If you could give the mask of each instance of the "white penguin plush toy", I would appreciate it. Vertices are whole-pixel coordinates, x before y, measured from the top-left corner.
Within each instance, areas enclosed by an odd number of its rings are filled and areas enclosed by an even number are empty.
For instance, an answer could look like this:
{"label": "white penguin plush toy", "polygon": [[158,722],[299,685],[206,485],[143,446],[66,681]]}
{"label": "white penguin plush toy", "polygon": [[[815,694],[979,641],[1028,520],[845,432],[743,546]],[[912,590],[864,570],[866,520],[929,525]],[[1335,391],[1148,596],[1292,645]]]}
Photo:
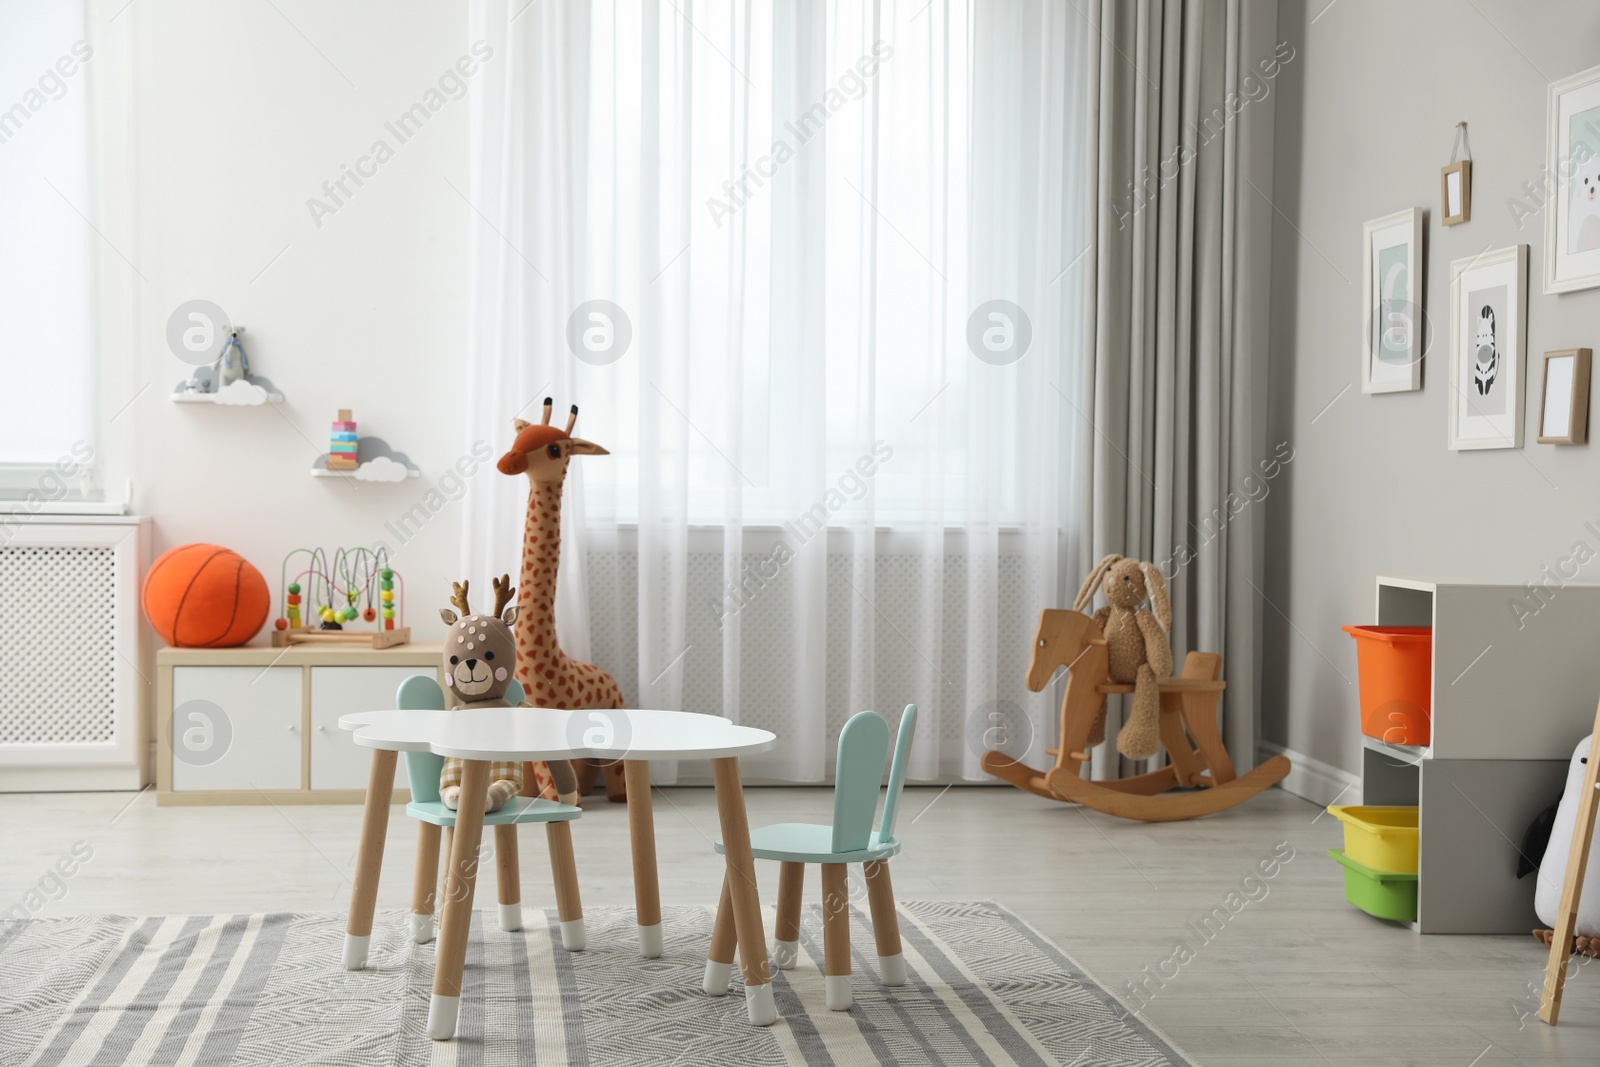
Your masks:
{"label": "white penguin plush toy", "polygon": [[[1538,871],[1535,898],[1535,910],[1540,921],[1552,928],[1556,925],[1578,811],[1579,799],[1585,777],[1592,738],[1586,737],[1576,746],[1571,759],[1565,788],[1557,809],[1548,845]],[[1584,883],[1585,891],[1580,897],[1575,934],[1581,943],[1600,937],[1600,848],[1591,848]],[[1586,944],[1580,946],[1580,952],[1588,949]],[[1548,933],[1539,940],[1548,942]]]}

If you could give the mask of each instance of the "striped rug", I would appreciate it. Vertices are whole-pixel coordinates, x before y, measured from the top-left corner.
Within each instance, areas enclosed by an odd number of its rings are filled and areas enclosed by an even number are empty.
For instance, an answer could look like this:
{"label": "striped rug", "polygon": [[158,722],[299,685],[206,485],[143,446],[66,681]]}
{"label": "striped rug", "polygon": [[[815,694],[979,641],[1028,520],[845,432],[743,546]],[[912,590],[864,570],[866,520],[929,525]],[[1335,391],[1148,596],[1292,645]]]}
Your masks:
{"label": "striped rug", "polygon": [[589,950],[572,955],[560,949],[555,914],[527,909],[528,930],[507,935],[482,911],[473,922],[458,1039],[438,1044],[424,1036],[434,948],[409,943],[404,914],[381,912],[372,937],[369,970],[352,974],[340,968],[343,916],[291,913],[152,918],[92,917],[0,922],[0,1064],[34,1067],[284,1065],[682,1065],[1019,1065],[1023,1067],[1164,1067],[1193,1063],[1029,925],[993,903],[907,902],[899,906],[909,983],[894,990],[878,985],[871,932],[861,912],[851,916],[855,1006],[849,1013],[825,1010],[819,906],[805,916],[800,966],[777,977],[774,990],[782,1019],[771,1029],[748,1026],[736,973],[730,996],[710,999],[699,990],[712,916],[707,908],[667,908],[665,956],[653,961],[637,957],[631,909],[594,909],[587,914]]}

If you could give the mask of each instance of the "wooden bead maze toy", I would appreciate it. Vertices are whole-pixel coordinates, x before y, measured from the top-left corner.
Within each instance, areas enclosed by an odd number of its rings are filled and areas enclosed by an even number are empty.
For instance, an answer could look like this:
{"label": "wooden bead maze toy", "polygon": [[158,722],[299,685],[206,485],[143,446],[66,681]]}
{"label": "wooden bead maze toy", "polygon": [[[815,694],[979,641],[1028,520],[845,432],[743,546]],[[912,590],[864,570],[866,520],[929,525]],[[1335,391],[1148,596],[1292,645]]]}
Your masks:
{"label": "wooden bead maze toy", "polygon": [[403,578],[390,566],[386,549],[336,548],[330,561],[322,549],[298,548],[286,555],[280,571],[280,601],[282,612],[273,625],[272,645],[279,648],[292,644],[364,644],[377,650],[409,643],[410,635],[403,612]]}

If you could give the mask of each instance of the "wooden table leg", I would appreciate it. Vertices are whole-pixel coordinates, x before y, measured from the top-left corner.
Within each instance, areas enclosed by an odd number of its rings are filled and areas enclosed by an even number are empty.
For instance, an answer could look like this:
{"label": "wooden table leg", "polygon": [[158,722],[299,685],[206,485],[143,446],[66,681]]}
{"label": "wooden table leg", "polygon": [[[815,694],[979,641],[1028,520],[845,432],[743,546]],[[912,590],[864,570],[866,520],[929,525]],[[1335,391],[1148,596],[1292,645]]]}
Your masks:
{"label": "wooden table leg", "polygon": [[703,991],[710,996],[726,996],[736,947],[734,916],[728,879],[725,873],[714,925],[703,982]]}
{"label": "wooden table leg", "polygon": [[393,799],[393,787],[398,755],[394,750],[373,749],[359,847],[343,954],[344,967],[349,970],[363,969],[367,960],[390,809]]}
{"label": "wooden table leg", "polygon": [[[759,893],[737,758],[723,757],[712,761],[727,868],[726,876],[734,917],[739,955],[744,977],[748,1016],[752,1025],[771,1025],[777,1018],[759,899]],[[630,809],[634,800],[630,784]]]}
{"label": "wooden table leg", "polygon": [[489,763],[481,760],[463,760],[463,777],[447,877],[427,1033],[435,1040],[449,1039],[455,1033],[473,903],[487,794]]}
{"label": "wooden table leg", "polygon": [[848,1010],[852,1005],[850,943],[849,923],[850,919],[846,863],[830,863],[820,865],[823,896],[825,999],[829,1010]]}
{"label": "wooden table leg", "polygon": [[411,913],[411,930],[413,943],[425,944],[434,938],[434,915],[437,897],[440,851],[441,828],[436,824],[418,821],[417,854],[414,873]]}
{"label": "wooden table leg", "polygon": [[442,831],[442,845],[437,872],[438,883],[436,901],[437,916],[442,920],[443,904],[445,900],[450,866],[450,859],[453,851],[454,833],[454,826],[445,826]]}
{"label": "wooden table leg", "polygon": [[771,950],[772,964],[782,970],[794,969],[798,960],[798,941],[805,868],[804,862],[781,862],[774,941]]}
{"label": "wooden table leg", "polygon": [[521,904],[517,828],[515,824],[502,824],[494,827],[498,900],[501,930],[509,932],[521,931],[523,925]]}
{"label": "wooden table leg", "polygon": [[864,874],[867,885],[870,911],[879,958],[881,980],[885,986],[900,986],[906,983],[906,971],[888,862],[879,860],[864,863]]}
{"label": "wooden table leg", "polygon": [[647,761],[627,759],[624,763],[636,903],[636,917],[641,955],[647,958],[659,958],[663,952],[658,874],[649,765]]}

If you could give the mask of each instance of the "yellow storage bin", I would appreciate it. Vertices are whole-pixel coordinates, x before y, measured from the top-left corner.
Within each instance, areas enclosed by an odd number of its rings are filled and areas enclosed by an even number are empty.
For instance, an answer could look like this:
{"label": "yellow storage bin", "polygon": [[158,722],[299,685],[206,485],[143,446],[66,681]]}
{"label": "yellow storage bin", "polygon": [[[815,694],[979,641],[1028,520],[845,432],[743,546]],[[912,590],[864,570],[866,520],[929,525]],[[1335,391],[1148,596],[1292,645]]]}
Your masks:
{"label": "yellow storage bin", "polygon": [[1344,824],[1345,857],[1375,872],[1416,873],[1418,869],[1418,808],[1414,806],[1337,806],[1326,809]]}

